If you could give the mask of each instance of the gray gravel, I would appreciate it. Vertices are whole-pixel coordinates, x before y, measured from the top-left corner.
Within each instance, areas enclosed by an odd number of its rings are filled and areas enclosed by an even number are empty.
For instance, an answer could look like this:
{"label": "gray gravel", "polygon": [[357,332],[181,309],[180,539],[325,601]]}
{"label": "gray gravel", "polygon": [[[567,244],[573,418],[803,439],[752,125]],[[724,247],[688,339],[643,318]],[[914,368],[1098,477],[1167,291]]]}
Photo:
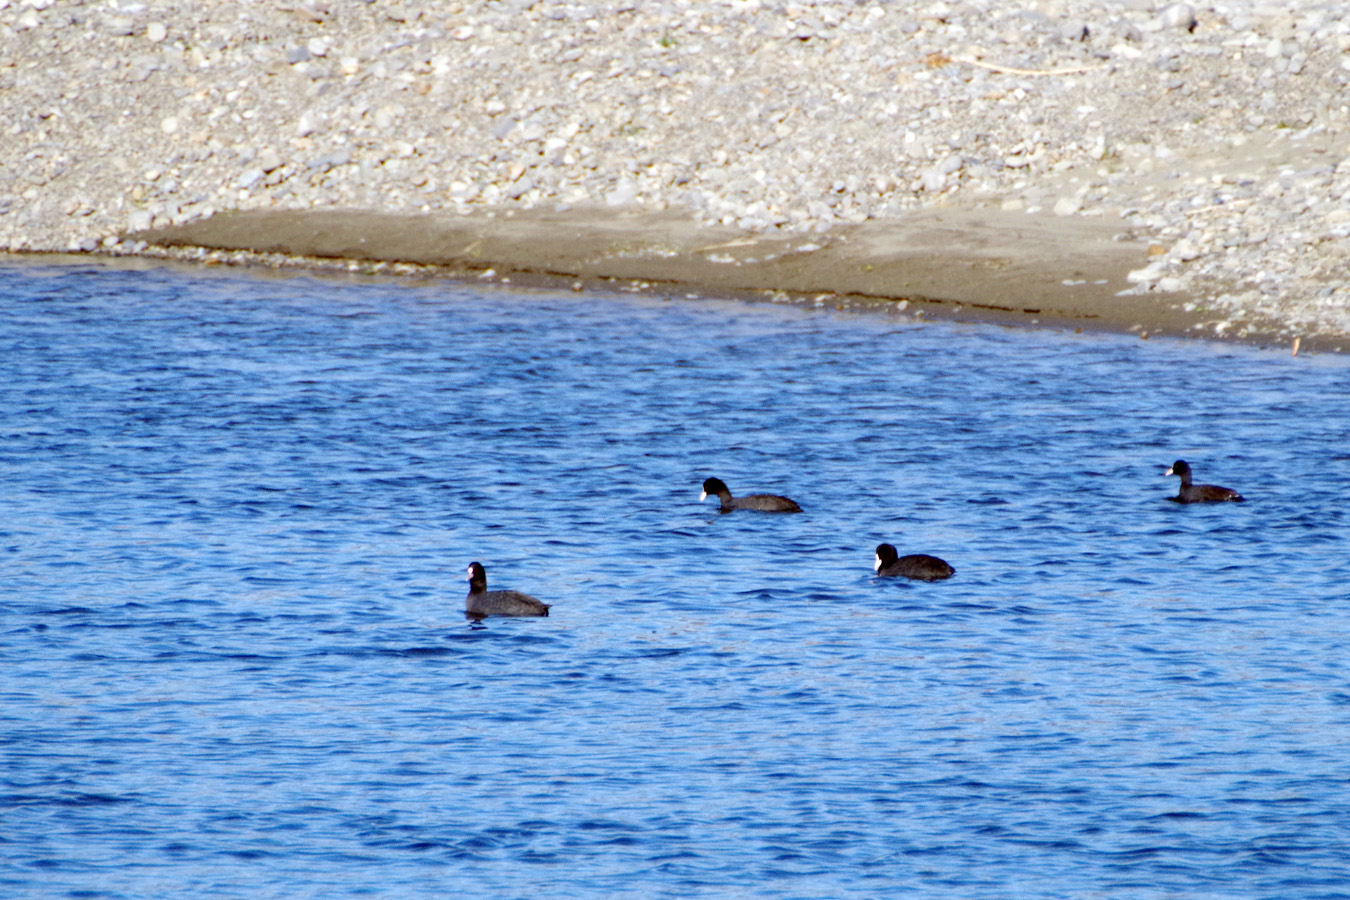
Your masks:
{"label": "gray gravel", "polygon": [[1153,262],[1130,275],[1134,292],[1164,292],[1216,312],[1215,331],[1238,333],[1250,316],[1279,317],[1291,334],[1350,334],[1350,92],[1350,12],[1342,2],[1280,4],[1241,0],[1210,5],[1094,0],[923,2],[773,2],[769,0],[655,0],[651,2],[226,2],[0,0],[0,249],[133,252],[119,234],[239,209],[341,206],[393,212],[473,212],[510,207],[613,206],[675,211],[753,231],[809,231],[903,215],[918,207],[993,208],[1049,217],[1106,217],[1155,244]]}

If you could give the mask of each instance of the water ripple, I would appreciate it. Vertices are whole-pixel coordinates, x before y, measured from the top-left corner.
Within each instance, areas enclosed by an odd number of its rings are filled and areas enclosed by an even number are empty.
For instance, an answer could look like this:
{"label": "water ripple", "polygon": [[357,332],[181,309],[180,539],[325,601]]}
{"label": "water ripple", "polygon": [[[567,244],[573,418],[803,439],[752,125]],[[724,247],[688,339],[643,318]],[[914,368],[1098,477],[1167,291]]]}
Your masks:
{"label": "water ripple", "polygon": [[[409,896],[1023,897],[1334,896],[1350,879],[1350,722],[1345,633],[1349,398],[1346,361],[1219,346],[919,323],[884,314],[829,314],[770,304],[476,290],[452,285],[4,264],[0,288],[0,420],[7,517],[0,525],[0,808],[6,810],[0,882],[6,895]],[[464,566],[482,559],[493,586],[526,590],[555,605],[544,620],[463,619]],[[702,479],[715,473],[739,492],[772,491],[798,499],[803,515],[721,514],[696,500]],[[958,575],[934,585],[872,576],[872,549],[882,541],[949,559]],[[1163,469],[1179,456],[1250,498],[1243,505],[1179,506]]]}

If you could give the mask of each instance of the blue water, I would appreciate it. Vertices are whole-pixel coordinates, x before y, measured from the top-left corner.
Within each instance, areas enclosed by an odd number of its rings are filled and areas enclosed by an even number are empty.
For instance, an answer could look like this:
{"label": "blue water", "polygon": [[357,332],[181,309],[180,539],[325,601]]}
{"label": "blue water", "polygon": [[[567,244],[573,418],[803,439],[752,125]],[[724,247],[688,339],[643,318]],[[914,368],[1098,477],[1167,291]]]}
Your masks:
{"label": "blue water", "polygon": [[[450,897],[1125,898],[1350,896],[1350,441],[1350,365],[1341,357],[954,324],[765,304],[184,270],[0,265],[0,466],[4,487],[0,568],[0,897]],[[479,559],[493,587],[523,589],[555,605],[548,619],[463,619],[464,567]],[[934,584],[872,578],[872,549],[883,540],[950,560],[957,576]],[[739,493],[770,491],[798,499],[802,515],[722,514],[697,501],[701,480],[715,473]],[[1178,506],[1164,469],[1177,457],[1249,498],[1246,504]]]}

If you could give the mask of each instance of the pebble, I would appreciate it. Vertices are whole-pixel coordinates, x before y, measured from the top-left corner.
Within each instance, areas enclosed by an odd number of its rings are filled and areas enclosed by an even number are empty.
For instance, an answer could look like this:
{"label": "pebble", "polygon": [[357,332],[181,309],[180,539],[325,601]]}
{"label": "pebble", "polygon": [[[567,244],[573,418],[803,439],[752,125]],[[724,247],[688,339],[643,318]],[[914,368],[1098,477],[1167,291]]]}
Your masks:
{"label": "pebble", "polygon": [[1162,8],[1159,12],[1155,21],[1160,28],[1169,29],[1181,28],[1192,32],[1198,25],[1194,9],[1190,4],[1182,3],[1172,3]]}
{"label": "pebble", "polygon": [[1054,203],[1053,211],[1055,215],[1063,217],[1072,215],[1080,211],[1082,204],[1078,198],[1070,197],[1062,197]]}
{"label": "pebble", "polygon": [[[459,0],[449,15],[430,0],[341,6],[168,1],[91,4],[0,0],[0,83],[10,114],[0,133],[0,249],[114,248],[132,224],[186,221],[230,208],[344,206],[403,212],[477,213],[565,205],[665,209],[758,231],[820,232],[936,205],[1116,221],[1132,239],[1169,248],[1135,270],[1134,289],[1174,292],[1221,310],[1236,334],[1258,307],[1299,323],[1301,332],[1350,333],[1350,290],[1325,292],[1350,270],[1350,109],[1350,27],[1337,4],[1230,0],[1218,5],[1125,0],[1056,0],[1032,9],[982,1],[903,4],[825,2],[625,3],[615,8],[566,0]],[[1278,287],[1277,299],[1251,303],[1246,284]]]}

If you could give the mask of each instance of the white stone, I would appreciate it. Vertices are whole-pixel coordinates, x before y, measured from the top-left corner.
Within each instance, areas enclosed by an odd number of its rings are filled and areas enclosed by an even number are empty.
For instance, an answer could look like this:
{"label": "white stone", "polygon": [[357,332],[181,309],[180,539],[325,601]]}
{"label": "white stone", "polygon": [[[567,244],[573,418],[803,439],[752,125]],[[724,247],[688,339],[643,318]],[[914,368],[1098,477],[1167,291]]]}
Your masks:
{"label": "white stone", "polygon": [[253,167],[243,171],[236,181],[235,186],[240,189],[247,190],[251,188],[263,179],[265,173],[261,168]]}
{"label": "white stone", "polygon": [[1199,251],[1192,242],[1184,238],[1175,243],[1171,250],[1171,255],[1177,259],[1183,261],[1191,261],[1197,258],[1201,255]]}
{"label": "white stone", "polygon": [[1158,26],[1165,29],[1180,28],[1191,30],[1195,28],[1197,24],[1193,7],[1185,3],[1172,3],[1160,11],[1156,19]]}
{"label": "white stone", "polygon": [[622,179],[614,189],[605,194],[605,203],[610,206],[624,206],[629,205],[636,201],[639,193],[638,185],[631,179]]}
{"label": "white stone", "polygon": [[1132,283],[1137,283],[1154,281],[1161,275],[1162,267],[1162,263],[1154,263],[1144,268],[1128,272],[1126,276],[1126,280]]}
{"label": "white stone", "polygon": [[270,148],[265,148],[259,155],[257,159],[258,167],[265,173],[269,173],[281,167],[284,162],[280,155],[274,150]]}
{"label": "white stone", "polygon": [[919,189],[928,193],[937,193],[942,191],[946,186],[947,180],[947,176],[940,171],[935,167],[931,167],[924,170],[921,174],[919,180]]}

